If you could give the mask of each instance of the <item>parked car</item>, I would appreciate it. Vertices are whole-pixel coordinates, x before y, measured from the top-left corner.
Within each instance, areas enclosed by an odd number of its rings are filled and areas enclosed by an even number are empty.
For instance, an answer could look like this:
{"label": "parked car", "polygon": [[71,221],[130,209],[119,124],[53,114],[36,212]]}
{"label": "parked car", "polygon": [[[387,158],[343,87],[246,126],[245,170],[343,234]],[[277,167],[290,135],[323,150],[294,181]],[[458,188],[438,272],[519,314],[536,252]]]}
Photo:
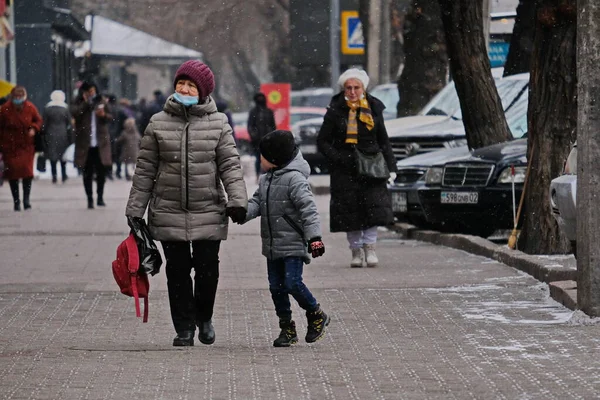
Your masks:
{"label": "parked car", "polygon": [[332,88],[308,88],[303,90],[293,91],[291,93],[291,107],[318,107],[325,108],[328,106],[331,99],[334,93]]}
{"label": "parked car", "polygon": [[[427,224],[443,224],[447,229],[462,230],[469,230],[482,236],[502,227],[512,228],[512,209],[506,207],[506,163],[512,163],[516,168],[515,182],[517,199],[520,195],[526,164],[526,146],[518,141],[513,141],[472,151],[465,145],[405,158],[397,162],[398,171],[395,182],[388,187],[392,193],[394,214],[398,219],[407,220],[418,225]],[[522,87],[516,96],[513,90],[507,92],[508,98],[502,98],[502,104],[509,103],[505,111],[505,116],[513,137],[517,139],[525,136],[527,129],[527,114],[528,96],[526,87]],[[468,169],[462,169],[464,181],[460,185],[452,184],[451,180],[435,182],[435,177],[444,179],[446,171],[450,174],[453,168],[462,166]],[[468,173],[482,172],[491,165],[489,181],[484,182],[470,182]],[[465,193],[474,193],[465,205],[458,207],[451,203],[460,201],[450,192]],[[455,124],[462,121],[443,124],[446,134],[455,135],[462,130],[464,136],[464,127],[459,127]],[[498,220],[490,224],[484,206],[492,207],[491,216],[498,214]],[[488,193],[497,193],[498,197],[490,201]],[[442,200],[442,192],[450,198]],[[512,207],[512,193],[508,204]],[[484,169],[473,169],[479,167]]]}
{"label": "parked car", "polygon": [[385,108],[383,112],[383,116],[385,120],[397,118],[397,106],[400,100],[398,85],[395,83],[376,85],[373,89],[368,91],[371,95],[377,98],[385,104]]}
{"label": "parked car", "polygon": [[[254,150],[251,144],[251,139],[247,129],[248,112],[238,112],[231,114],[235,125],[235,137],[237,146],[241,154],[253,154]],[[320,118],[321,124],[327,108],[317,107],[290,107],[290,123],[292,126],[296,123],[309,119]]]}
{"label": "parked car", "polygon": [[[399,118],[386,121],[386,127],[396,159],[401,160],[409,156],[462,146],[466,144],[465,134],[459,100],[453,83],[451,82],[431,100],[417,116]],[[525,73],[502,78],[495,78],[497,90],[502,102],[502,106],[506,110],[520,99],[527,98],[529,74]]]}
{"label": "parked car", "polygon": [[571,243],[573,255],[577,256],[577,210],[576,203],[577,181],[577,143],[575,142],[565,163],[563,174],[559,177],[552,180],[550,187],[550,200],[553,215],[562,231]]}
{"label": "parked car", "polygon": [[237,147],[240,154],[253,154],[253,148],[251,144],[250,136],[248,132],[247,127],[248,112],[237,112],[232,114],[232,118],[234,123],[234,135]]}
{"label": "parked car", "polygon": [[313,173],[324,173],[328,171],[327,159],[317,150],[317,137],[324,119],[322,117],[313,118],[297,122],[297,123],[292,126],[292,132],[296,142],[303,156],[310,166]]}

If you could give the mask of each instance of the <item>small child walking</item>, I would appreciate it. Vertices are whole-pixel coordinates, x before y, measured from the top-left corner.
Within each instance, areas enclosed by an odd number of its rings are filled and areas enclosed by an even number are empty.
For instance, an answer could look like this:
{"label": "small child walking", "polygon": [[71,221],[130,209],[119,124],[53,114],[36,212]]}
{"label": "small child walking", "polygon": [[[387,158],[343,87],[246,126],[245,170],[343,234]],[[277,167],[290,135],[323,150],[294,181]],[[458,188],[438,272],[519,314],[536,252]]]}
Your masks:
{"label": "small child walking", "polygon": [[309,250],[313,258],[323,256],[325,249],[321,237],[319,216],[313,195],[308,182],[310,167],[299,152],[291,132],[282,130],[276,130],[264,136],[260,143],[261,165],[266,172],[259,179],[259,187],[249,201],[246,222],[261,215],[262,254],[267,258],[267,266],[269,286],[276,313],[279,318],[280,333],[273,343],[274,347],[288,347],[298,342],[296,327],[292,317],[289,295],[291,295],[306,312],[308,328],[305,340],[310,344],[322,338],[330,321],[329,316],[323,311],[315,298],[303,282],[302,276],[304,264],[310,263]]}

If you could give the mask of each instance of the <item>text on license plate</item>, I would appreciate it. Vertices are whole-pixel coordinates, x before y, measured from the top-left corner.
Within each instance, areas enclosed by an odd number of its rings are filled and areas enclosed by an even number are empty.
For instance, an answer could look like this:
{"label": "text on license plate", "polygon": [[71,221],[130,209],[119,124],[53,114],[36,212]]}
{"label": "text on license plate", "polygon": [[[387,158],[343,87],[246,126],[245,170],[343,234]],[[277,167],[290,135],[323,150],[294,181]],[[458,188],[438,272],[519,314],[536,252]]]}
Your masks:
{"label": "text on license plate", "polygon": [[394,212],[407,212],[407,195],[406,193],[398,192],[392,192],[392,207]]}
{"label": "text on license plate", "polygon": [[478,204],[478,192],[441,192],[441,203],[446,204]]}

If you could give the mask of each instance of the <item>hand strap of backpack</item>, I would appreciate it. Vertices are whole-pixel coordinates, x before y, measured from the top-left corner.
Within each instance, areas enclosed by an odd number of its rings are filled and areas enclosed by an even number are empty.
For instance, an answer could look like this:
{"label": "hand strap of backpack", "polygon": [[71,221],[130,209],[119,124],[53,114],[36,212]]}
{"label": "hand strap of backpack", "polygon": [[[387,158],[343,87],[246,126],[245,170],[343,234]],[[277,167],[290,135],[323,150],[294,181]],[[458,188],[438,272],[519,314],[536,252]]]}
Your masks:
{"label": "hand strap of backpack", "polygon": [[[134,237],[130,235],[126,241],[129,256],[128,269],[130,274],[132,287],[135,303],[136,313],[136,317],[141,317],[141,312],[140,307],[138,287],[138,278],[137,276],[139,268],[139,257],[138,253],[137,244]],[[144,300],[144,312],[143,323],[147,322],[148,318],[148,301],[147,296]]]}

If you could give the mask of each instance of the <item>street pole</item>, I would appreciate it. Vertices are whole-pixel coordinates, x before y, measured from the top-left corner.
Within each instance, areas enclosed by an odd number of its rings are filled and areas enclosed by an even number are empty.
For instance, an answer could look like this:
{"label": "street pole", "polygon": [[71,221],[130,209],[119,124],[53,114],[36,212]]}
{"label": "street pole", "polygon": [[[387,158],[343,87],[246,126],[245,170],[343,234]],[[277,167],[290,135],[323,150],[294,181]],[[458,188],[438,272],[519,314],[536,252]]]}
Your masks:
{"label": "street pole", "polygon": [[340,39],[339,35],[340,27],[340,9],[339,0],[330,0],[330,57],[331,79],[331,86],[335,94],[339,91],[337,82],[340,74]]}
{"label": "street pole", "polygon": [[597,203],[600,198],[600,91],[600,77],[597,71],[597,66],[600,61],[600,4],[595,0],[577,0],[578,19],[577,24],[577,72],[578,78],[577,163],[577,268],[578,272],[577,293],[577,307],[590,316],[600,316],[600,248],[598,241],[600,230],[600,208]]}
{"label": "street pole", "polygon": [[371,0],[369,7],[369,28],[367,50],[367,71],[371,82],[371,86],[376,86],[379,82],[380,49],[381,41],[381,0]]}
{"label": "street pole", "polygon": [[389,83],[391,80],[390,76],[391,52],[391,23],[390,0],[381,0],[382,4],[381,21],[381,25],[382,29],[381,36],[380,58],[381,60],[379,83]]}

